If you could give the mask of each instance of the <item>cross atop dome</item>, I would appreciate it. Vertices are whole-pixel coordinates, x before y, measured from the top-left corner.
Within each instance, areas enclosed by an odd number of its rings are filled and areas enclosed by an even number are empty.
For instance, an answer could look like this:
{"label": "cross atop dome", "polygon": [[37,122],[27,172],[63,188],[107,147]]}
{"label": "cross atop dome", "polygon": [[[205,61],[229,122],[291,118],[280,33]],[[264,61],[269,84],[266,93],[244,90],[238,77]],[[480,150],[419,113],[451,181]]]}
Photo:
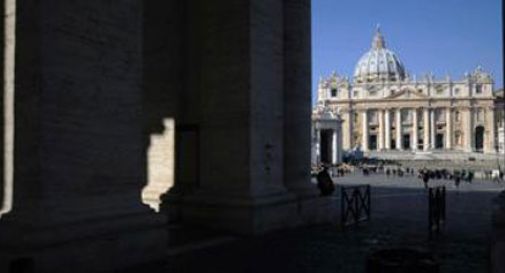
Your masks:
{"label": "cross atop dome", "polygon": [[375,35],[373,39],[372,46],[373,49],[381,49],[386,48],[386,46],[384,38],[380,30],[380,24],[377,24],[376,26],[376,30]]}

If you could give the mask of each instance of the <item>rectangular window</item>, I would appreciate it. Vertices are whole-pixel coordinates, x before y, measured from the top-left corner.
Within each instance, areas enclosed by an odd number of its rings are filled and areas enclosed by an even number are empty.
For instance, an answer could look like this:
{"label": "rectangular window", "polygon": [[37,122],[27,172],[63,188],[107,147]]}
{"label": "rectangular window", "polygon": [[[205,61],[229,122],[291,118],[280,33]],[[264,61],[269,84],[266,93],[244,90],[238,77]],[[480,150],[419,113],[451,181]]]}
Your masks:
{"label": "rectangular window", "polygon": [[333,88],[332,90],[331,88],[331,97],[337,97],[337,89]]}
{"label": "rectangular window", "polygon": [[479,83],[477,86],[476,84],[475,91],[476,89],[476,94],[481,94],[482,92],[482,87]]}

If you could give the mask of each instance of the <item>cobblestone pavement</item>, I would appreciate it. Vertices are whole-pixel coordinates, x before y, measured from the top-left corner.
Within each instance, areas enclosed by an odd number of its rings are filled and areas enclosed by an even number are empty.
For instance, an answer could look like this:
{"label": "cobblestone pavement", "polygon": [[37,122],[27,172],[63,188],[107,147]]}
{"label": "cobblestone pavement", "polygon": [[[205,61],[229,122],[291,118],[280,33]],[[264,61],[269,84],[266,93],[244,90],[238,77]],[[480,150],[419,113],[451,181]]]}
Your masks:
{"label": "cobblestone pavement", "polygon": [[[336,225],[315,226],[277,232],[255,237],[237,238],[220,244],[174,255],[162,261],[144,266],[140,270],[133,269],[129,272],[288,272],[364,272],[364,265],[367,255],[378,249],[393,247],[411,247],[432,251],[441,263],[443,273],[487,272],[488,266],[491,205],[490,201],[504,186],[491,182],[478,180],[471,184],[463,183],[458,191],[451,182],[436,181],[431,184],[447,184],[447,223],[442,236],[438,240],[428,241],[427,224],[427,196],[419,179],[412,177],[387,177],[383,175],[375,175],[368,177],[354,175],[335,179],[338,185],[372,184],[372,221],[351,229],[343,230]],[[334,195],[336,205],[340,203]]]}

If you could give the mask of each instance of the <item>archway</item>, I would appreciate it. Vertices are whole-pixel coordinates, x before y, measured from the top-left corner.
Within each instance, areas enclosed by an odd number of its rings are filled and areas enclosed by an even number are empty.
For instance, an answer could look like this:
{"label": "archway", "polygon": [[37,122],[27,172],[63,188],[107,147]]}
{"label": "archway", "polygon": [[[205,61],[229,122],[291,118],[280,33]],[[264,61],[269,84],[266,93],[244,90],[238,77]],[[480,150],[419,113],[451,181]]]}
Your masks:
{"label": "archway", "polygon": [[475,149],[476,151],[481,152],[483,151],[484,133],[484,127],[482,126],[477,126],[475,129]]}

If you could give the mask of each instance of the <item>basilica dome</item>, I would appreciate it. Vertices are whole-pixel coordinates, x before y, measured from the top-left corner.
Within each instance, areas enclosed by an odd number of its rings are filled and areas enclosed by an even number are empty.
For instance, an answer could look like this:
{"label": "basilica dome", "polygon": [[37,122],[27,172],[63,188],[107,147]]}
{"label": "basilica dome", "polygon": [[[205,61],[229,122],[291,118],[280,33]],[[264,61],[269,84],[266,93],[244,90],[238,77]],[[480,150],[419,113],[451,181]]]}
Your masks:
{"label": "basilica dome", "polygon": [[372,48],[360,58],[355,68],[354,76],[354,80],[359,83],[362,82],[372,82],[385,80],[390,81],[400,81],[404,79],[406,75],[404,66],[394,52],[391,51],[386,48],[386,44],[383,36],[381,33],[379,28],[377,28],[372,44]]}

